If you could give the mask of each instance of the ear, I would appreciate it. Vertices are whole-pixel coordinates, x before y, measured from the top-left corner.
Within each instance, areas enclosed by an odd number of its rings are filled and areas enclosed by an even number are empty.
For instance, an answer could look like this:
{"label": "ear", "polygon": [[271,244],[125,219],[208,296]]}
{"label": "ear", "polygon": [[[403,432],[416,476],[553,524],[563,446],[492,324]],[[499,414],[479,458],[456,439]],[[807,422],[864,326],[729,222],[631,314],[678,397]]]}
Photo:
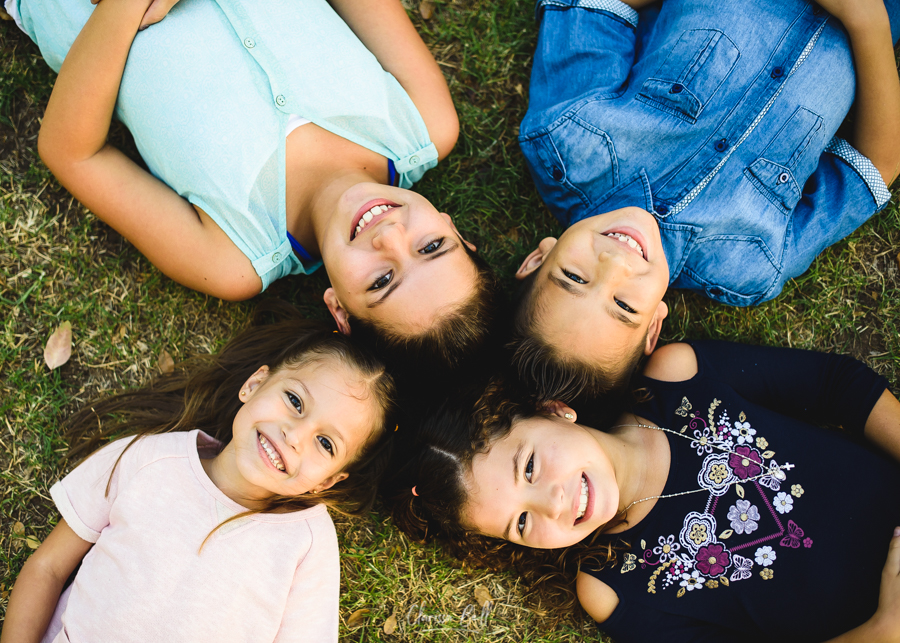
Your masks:
{"label": "ear", "polygon": [[341,334],[350,335],[351,331],[349,321],[349,316],[347,312],[342,306],[333,288],[329,287],[325,292],[323,298],[327,308],[333,317]]}
{"label": "ear", "polygon": [[538,244],[538,248],[529,254],[520,266],[515,275],[516,279],[522,280],[528,276],[541,266],[549,253],[557,243],[557,239],[553,237],[546,237]]}
{"label": "ear", "polygon": [[239,392],[239,399],[243,402],[248,401],[257,387],[268,378],[270,371],[268,365],[263,365],[255,373],[254,372],[242,386]]}
{"label": "ear", "polygon": [[570,407],[563,402],[558,400],[553,400],[543,405],[545,410],[549,413],[573,423],[577,421],[577,413]]}
{"label": "ear", "polygon": [[455,225],[452,220],[450,216],[446,213],[439,213],[452,228],[453,230],[466,246],[473,252],[478,251],[475,245],[463,239]]}
{"label": "ear", "polygon": [[345,472],[341,472],[331,476],[319,484],[314,487],[310,491],[317,493],[329,489],[337,483],[349,477],[349,473]]}
{"label": "ear", "polygon": [[667,303],[660,301],[649,325],[644,352],[645,355],[650,355],[655,348],[661,332],[662,324],[668,313],[668,308]]}

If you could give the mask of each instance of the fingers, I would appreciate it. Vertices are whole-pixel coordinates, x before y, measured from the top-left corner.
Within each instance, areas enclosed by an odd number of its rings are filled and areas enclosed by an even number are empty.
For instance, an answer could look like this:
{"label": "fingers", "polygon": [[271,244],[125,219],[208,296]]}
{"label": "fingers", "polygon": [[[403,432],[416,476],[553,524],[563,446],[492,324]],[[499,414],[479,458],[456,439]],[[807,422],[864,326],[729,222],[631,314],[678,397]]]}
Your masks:
{"label": "fingers", "polygon": [[886,563],[884,568],[883,575],[886,579],[900,576],[900,527],[896,527],[891,541],[889,546],[889,550]]}
{"label": "fingers", "polygon": [[177,4],[178,0],[154,0],[145,13],[138,30],[143,30],[151,25],[159,22],[165,17],[175,4]]}

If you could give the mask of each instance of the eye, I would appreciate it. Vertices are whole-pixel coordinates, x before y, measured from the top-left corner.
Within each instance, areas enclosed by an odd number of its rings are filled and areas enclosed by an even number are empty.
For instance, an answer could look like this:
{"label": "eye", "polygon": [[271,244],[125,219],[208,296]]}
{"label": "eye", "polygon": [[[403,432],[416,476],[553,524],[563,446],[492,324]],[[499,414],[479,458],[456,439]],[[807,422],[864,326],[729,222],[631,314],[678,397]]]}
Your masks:
{"label": "eye", "polygon": [[369,289],[369,291],[373,291],[381,289],[387,286],[391,282],[393,274],[393,271],[390,271],[375,280]]}
{"label": "eye", "polygon": [[634,314],[637,314],[637,311],[632,308],[622,301],[618,299],[614,298],[615,303],[621,308],[627,312]]}
{"label": "eye", "polygon": [[300,398],[290,391],[287,391],[286,394],[288,399],[291,404],[299,413],[303,413],[303,404]]}
{"label": "eye", "polygon": [[534,458],[533,453],[527,463],[525,469],[524,476],[527,481],[531,483],[533,471],[533,462]]}
{"label": "eye", "polygon": [[444,241],[443,237],[432,241],[418,251],[421,254],[431,254],[435,252],[442,247]]}
{"label": "eye", "polygon": [[562,271],[565,276],[572,281],[579,284],[586,284],[587,281],[575,274],[563,269]]}
{"label": "eye", "polygon": [[526,525],[527,519],[527,512],[523,512],[519,517],[517,524],[517,529],[520,536],[522,536]]}
{"label": "eye", "polygon": [[327,452],[332,456],[334,456],[334,449],[331,441],[327,438],[323,436],[317,436],[318,441]]}

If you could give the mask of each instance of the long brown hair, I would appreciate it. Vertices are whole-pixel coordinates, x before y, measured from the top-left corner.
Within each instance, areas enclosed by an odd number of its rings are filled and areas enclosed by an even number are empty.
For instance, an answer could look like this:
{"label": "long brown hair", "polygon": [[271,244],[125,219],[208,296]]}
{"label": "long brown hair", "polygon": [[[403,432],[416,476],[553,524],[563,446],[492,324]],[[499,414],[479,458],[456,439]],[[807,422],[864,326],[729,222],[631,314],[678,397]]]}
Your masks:
{"label": "long brown hair", "polygon": [[349,476],[329,489],[314,495],[272,497],[260,510],[243,513],[298,511],[318,504],[326,504],[342,513],[357,514],[368,511],[374,499],[374,489],[389,460],[391,432],[384,427],[393,419],[394,382],[380,362],[348,337],[338,333],[325,324],[304,319],[295,308],[275,300],[269,300],[257,307],[249,326],[226,344],[218,354],[193,357],[182,364],[172,373],[159,376],[140,389],[123,391],[90,403],[70,417],[65,425],[70,447],[67,459],[74,463],[90,454],[111,439],[131,435],[143,436],[176,431],[199,429],[227,444],[232,439],[232,424],[241,404],[238,393],[246,380],[262,365],[268,365],[271,373],[288,368],[296,368],[317,359],[336,358],[357,372],[380,411],[370,437],[345,470]]}
{"label": "long brown hair", "polygon": [[419,541],[438,540],[455,556],[466,563],[495,570],[513,568],[539,596],[543,604],[564,610],[574,608],[577,603],[573,585],[578,572],[584,566],[599,569],[616,563],[618,551],[626,549],[625,543],[610,544],[600,537],[605,529],[621,523],[624,517],[615,517],[615,522],[600,528],[585,540],[565,548],[541,550],[482,535],[468,528],[463,515],[468,496],[467,482],[475,455],[487,453],[496,442],[509,434],[515,422],[542,413],[543,409],[503,380],[496,378],[473,404],[457,400],[425,418],[417,433],[417,442],[407,463],[386,484],[387,502],[395,524],[412,538]]}

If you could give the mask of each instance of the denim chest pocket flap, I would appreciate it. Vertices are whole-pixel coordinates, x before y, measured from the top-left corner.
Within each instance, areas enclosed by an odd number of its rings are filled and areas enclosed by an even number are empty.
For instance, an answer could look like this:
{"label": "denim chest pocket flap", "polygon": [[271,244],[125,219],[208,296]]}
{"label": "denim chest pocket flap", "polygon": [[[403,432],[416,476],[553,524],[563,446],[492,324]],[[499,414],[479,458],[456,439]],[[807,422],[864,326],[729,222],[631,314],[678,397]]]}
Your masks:
{"label": "denim chest pocket flap", "polygon": [[613,143],[608,134],[590,123],[584,116],[590,117],[591,108],[586,109],[584,105],[578,113],[568,113],[549,127],[534,134],[520,138],[520,145],[527,160],[540,193],[546,203],[551,204],[555,215],[568,225],[598,198],[616,185],[618,181],[618,165]]}
{"label": "denim chest pocket flap", "polygon": [[810,142],[817,137],[821,137],[822,118],[806,108],[798,107],[790,118],[781,128],[758,159],[745,169],[744,174],[754,187],[771,202],[785,213],[791,212],[801,198],[801,189],[796,180],[795,176],[808,176],[814,169],[813,163],[818,163],[818,156],[811,158],[804,154],[809,149],[820,150],[821,146],[810,147]]}
{"label": "denim chest pocket flap", "polygon": [[735,44],[721,31],[706,29],[695,29],[683,33],[655,74],[644,82],[636,99],[673,115],[693,124],[720,86],[730,74],[741,54]]}

